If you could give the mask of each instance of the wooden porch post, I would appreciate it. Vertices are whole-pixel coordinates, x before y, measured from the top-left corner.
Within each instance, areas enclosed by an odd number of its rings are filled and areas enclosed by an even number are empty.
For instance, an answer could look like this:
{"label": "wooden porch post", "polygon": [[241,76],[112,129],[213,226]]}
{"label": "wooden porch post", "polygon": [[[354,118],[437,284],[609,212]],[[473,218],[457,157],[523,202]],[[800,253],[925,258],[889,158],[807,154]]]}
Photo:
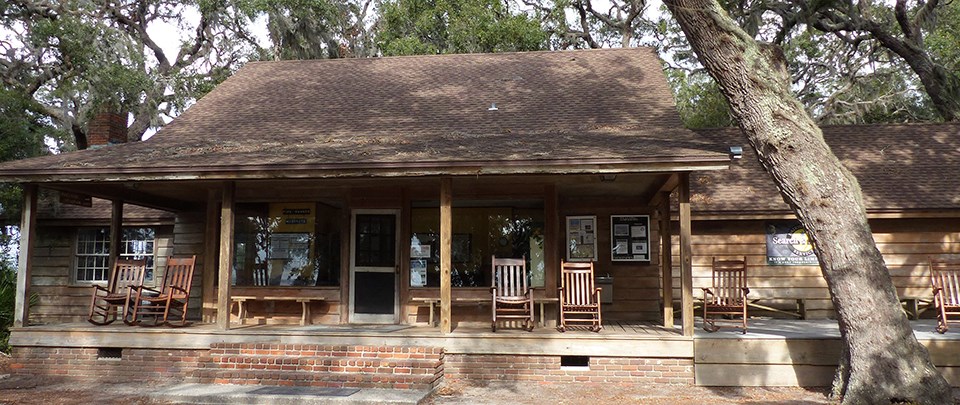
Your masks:
{"label": "wooden porch post", "polygon": [[452,247],[452,179],[448,177],[441,178],[440,213],[440,325],[442,333],[452,333],[451,307],[451,287]]}
{"label": "wooden porch post", "polygon": [[110,232],[109,237],[110,247],[108,259],[109,270],[108,274],[112,274],[112,270],[115,266],[116,262],[120,255],[122,238],[122,225],[124,200],[111,200],[112,204],[110,228]]}
{"label": "wooden porch post", "polygon": [[30,283],[32,264],[32,256],[35,237],[36,216],[38,189],[36,185],[28,184],[23,186],[23,196],[24,200],[20,230],[19,252],[17,276],[17,286],[15,302],[14,327],[20,327],[29,325],[29,311]]}
{"label": "wooden porch post", "polygon": [[233,182],[224,183],[220,215],[220,232],[218,286],[217,315],[217,325],[220,330],[228,330],[230,325],[230,313],[231,303],[230,294],[231,270],[234,246],[234,220],[235,186]]}
{"label": "wooden porch post", "polygon": [[694,330],[693,298],[692,281],[691,221],[689,172],[680,174],[679,195],[680,250],[681,270],[681,294],[682,332],[684,336],[693,336]]}
{"label": "wooden porch post", "polygon": [[220,190],[211,188],[208,192],[206,212],[206,221],[204,233],[204,253],[201,279],[202,301],[202,314],[201,319],[205,322],[216,322],[216,308],[217,310],[215,291],[218,281],[217,277],[219,265],[218,255],[219,251],[219,243],[220,209],[219,198]]}
{"label": "wooden porch post", "polygon": [[557,293],[557,277],[560,266],[560,260],[557,253],[557,243],[561,240],[560,231],[559,198],[556,186],[553,184],[546,186],[544,207],[545,215],[544,244],[545,273],[544,278],[545,297],[550,297]]}
{"label": "wooden porch post", "polygon": [[672,279],[672,247],[671,218],[671,212],[669,192],[663,192],[663,196],[660,208],[660,230],[661,244],[660,253],[661,273],[663,304],[663,326],[671,330],[674,326]]}

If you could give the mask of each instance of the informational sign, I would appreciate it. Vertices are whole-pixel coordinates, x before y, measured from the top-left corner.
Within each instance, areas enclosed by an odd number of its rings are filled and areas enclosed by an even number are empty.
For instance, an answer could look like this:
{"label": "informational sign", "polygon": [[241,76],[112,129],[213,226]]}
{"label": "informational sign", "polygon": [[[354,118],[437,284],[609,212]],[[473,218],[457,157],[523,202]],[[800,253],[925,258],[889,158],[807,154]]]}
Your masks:
{"label": "informational sign", "polygon": [[649,215],[611,215],[611,261],[650,261],[649,236],[649,228],[650,222]]}
{"label": "informational sign", "polygon": [[597,261],[596,227],[597,221],[595,216],[566,216],[567,234],[567,261]]}
{"label": "informational sign", "polygon": [[61,191],[59,193],[59,202],[64,204],[68,204],[86,207],[92,207],[92,197],[89,195],[87,195],[76,193]]}
{"label": "informational sign", "polygon": [[427,285],[427,259],[411,259],[410,272],[410,287],[423,287]]}
{"label": "informational sign", "polygon": [[314,254],[313,237],[315,229],[314,203],[270,203],[269,208],[271,233],[269,235],[268,266],[270,285],[288,286],[303,285],[313,278]]}
{"label": "informational sign", "polygon": [[805,230],[798,221],[779,221],[777,222],[767,222],[765,226],[767,255],[767,264],[776,266],[815,265],[819,264],[813,249],[813,245],[809,240]]}

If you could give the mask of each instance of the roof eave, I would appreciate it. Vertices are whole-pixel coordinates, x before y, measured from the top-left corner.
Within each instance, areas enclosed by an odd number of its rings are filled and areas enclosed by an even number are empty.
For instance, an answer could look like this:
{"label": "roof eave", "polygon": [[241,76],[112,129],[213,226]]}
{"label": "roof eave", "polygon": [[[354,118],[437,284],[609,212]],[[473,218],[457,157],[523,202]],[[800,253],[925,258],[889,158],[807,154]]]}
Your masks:
{"label": "roof eave", "polygon": [[525,160],[500,161],[418,162],[382,162],[374,164],[364,163],[258,165],[190,167],[186,169],[179,167],[125,168],[75,168],[17,169],[0,172],[0,181],[24,183],[122,181],[218,180],[321,178],[421,177],[431,176],[577,174],[668,172],[719,170],[729,168],[729,157],[717,154],[708,156],[663,157],[636,159]]}

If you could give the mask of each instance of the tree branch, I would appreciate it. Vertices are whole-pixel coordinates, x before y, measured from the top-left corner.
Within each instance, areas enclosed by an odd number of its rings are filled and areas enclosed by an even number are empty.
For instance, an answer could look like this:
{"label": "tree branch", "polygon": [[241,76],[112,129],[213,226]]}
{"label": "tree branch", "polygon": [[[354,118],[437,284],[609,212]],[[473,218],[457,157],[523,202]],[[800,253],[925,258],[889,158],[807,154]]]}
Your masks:
{"label": "tree branch", "polygon": [[126,31],[140,40],[152,52],[158,63],[162,71],[169,71],[171,67],[170,63],[163,50],[147,33],[146,28],[145,13],[139,14],[137,21],[125,15],[119,7],[108,2],[104,2],[103,6],[112,20],[118,24]]}

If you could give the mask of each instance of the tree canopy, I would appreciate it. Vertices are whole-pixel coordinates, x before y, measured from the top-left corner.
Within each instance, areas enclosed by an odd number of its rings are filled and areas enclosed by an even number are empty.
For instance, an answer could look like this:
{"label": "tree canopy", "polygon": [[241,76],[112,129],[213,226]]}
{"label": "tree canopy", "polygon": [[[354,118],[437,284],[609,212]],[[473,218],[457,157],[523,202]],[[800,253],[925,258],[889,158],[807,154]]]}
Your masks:
{"label": "tree canopy", "polygon": [[377,45],[384,55],[401,55],[455,53],[483,53],[517,51],[529,51],[545,49],[547,41],[547,33],[542,30],[538,21],[530,16],[511,9],[509,2],[502,0],[389,0],[381,3],[377,34]]}
{"label": "tree canopy", "polygon": [[[647,45],[660,48],[685,123],[694,127],[731,125],[730,113],[711,78],[705,74],[673,17],[664,10],[652,10],[641,0],[615,0],[597,4],[588,0],[280,0],[209,0],[107,3],[93,3],[75,0],[52,3],[36,0],[14,0],[0,5],[0,22],[5,38],[0,44],[0,76],[6,89],[33,99],[52,124],[73,136],[65,147],[86,148],[86,121],[97,111],[108,109],[130,113],[129,140],[137,140],[178,114],[248,60],[329,58],[441,53],[490,52]],[[750,37],[780,46],[786,54],[794,91],[818,123],[827,124],[952,120],[960,94],[960,3],[935,0],[918,3],[848,2],[796,0],[724,0],[721,4]],[[178,27],[182,36],[176,49],[164,49],[160,25]],[[266,43],[253,33],[259,20],[266,26]]]}

